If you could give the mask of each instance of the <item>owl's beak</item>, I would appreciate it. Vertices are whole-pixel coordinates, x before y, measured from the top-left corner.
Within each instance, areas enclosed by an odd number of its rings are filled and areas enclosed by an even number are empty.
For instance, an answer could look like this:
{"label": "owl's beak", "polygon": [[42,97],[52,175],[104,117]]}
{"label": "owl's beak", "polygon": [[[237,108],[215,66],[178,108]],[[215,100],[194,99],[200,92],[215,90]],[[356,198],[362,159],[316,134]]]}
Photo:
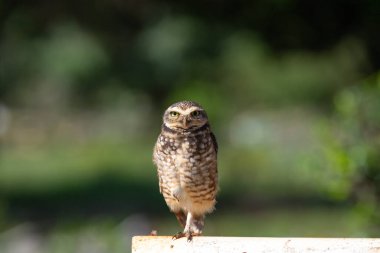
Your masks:
{"label": "owl's beak", "polygon": [[184,129],[185,128],[187,128],[190,122],[190,120],[186,117],[184,117],[183,122]]}

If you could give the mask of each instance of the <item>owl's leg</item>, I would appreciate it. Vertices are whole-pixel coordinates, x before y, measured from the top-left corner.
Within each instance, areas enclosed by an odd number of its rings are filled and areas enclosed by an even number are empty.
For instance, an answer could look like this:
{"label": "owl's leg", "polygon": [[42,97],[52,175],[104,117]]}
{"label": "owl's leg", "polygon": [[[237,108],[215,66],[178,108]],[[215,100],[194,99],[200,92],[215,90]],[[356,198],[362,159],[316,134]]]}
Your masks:
{"label": "owl's leg", "polygon": [[195,215],[190,212],[188,212],[187,217],[185,229],[184,228],[183,234],[187,237],[188,241],[191,241],[193,236],[197,236],[202,234],[202,232],[204,225],[204,215]]}
{"label": "owl's leg", "polygon": [[178,221],[183,228],[186,226],[186,217],[185,213],[181,210],[179,211],[174,213]]}
{"label": "owl's leg", "polygon": [[192,239],[193,234],[191,228],[192,227],[191,225],[193,222],[193,216],[191,212],[188,212],[187,214],[186,223],[184,227],[184,228],[183,232],[180,232],[174,235],[173,238],[174,239],[178,239],[183,237],[187,237],[188,241],[191,241]]}
{"label": "owl's leg", "polygon": [[192,222],[190,224],[190,229],[193,235],[201,235],[203,230],[204,224],[204,220],[205,216],[203,215],[193,215],[192,220]]}
{"label": "owl's leg", "polygon": [[178,239],[183,237],[187,237],[187,240],[190,241],[192,240],[192,233],[190,229],[190,225],[192,221],[192,215],[189,211],[187,214],[187,216],[186,223],[183,232],[179,232],[173,236],[173,239]]}
{"label": "owl's leg", "polygon": [[[173,213],[175,214],[177,219],[182,227],[185,228],[186,224],[186,215],[184,211],[180,210],[176,212]],[[179,232],[175,234],[172,238],[174,241],[174,239],[178,239],[186,236],[183,232]]]}
{"label": "owl's leg", "polygon": [[201,235],[204,225],[204,215],[195,215],[190,212],[187,213],[187,218],[184,213],[184,212],[180,211],[175,213],[175,214],[177,218],[180,223],[184,228],[183,232],[176,233],[173,237],[173,239],[178,239],[186,236],[188,241],[192,241],[192,237],[195,236]]}

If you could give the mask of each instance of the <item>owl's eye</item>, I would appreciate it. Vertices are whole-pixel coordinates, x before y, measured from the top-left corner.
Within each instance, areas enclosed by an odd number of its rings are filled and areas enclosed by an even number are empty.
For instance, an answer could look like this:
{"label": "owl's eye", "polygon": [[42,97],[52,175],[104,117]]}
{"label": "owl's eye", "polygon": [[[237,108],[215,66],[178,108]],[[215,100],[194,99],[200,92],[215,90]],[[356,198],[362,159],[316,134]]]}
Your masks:
{"label": "owl's eye", "polygon": [[169,113],[170,117],[175,118],[179,116],[179,113],[175,111],[172,111]]}
{"label": "owl's eye", "polygon": [[199,113],[201,112],[197,110],[192,112],[191,111],[191,116],[194,117],[199,117],[201,113]]}

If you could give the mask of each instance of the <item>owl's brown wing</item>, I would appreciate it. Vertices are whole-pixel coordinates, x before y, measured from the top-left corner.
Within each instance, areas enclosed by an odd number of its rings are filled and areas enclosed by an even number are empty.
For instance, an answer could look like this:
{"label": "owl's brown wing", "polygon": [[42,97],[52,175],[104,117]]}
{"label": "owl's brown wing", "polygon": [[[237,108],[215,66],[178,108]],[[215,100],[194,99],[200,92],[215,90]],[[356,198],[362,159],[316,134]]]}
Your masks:
{"label": "owl's brown wing", "polygon": [[210,133],[211,137],[216,154],[217,152],[218,154],[218,144],[215,136],[211,131]]}
{"label": "owl's brown wing", "polygon": [[159,181],[159,189],[161,194],[162,192],[162,182],[163,182],[161,174],[162,174],[160,166],[162,166],[159,163],[159,159],[155,156],[157,156],[157,146],[154,147],[153,158],[153,162],[157,169],[157,173]]}
{"label": "owl's brown wing", "polygon": [[161,195],[163,192],[163,187],[162,184],[163,186],[163,181],[161,175],[160,177],[160,173],[158,174],[159,184],[159,188]]}

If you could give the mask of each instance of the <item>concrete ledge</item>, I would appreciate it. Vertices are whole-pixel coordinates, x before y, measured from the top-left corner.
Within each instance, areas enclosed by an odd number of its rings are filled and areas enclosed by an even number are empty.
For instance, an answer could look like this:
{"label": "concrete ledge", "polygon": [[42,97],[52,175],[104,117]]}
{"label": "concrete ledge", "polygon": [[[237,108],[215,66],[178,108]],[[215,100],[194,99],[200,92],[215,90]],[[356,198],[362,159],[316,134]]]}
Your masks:
{"label": "concrete ledge", "polygon": [[173,241],[171,236],[135,236],[132,240],[132,253],[163,253],[167,252],[176,253],[193,252],[206,253],[228,253],[226,252],[247,253],[252,252],[259,253],[279,252],[294,253],[309,252],[348,253],[362,253],[366,252],[373,253],[380,253],[380,239],[358,238],[280,238],[236,237],[210,237],[204,236],[198,237],[194,237],[192,242],[187,242],[187,238],[183,238]]}

